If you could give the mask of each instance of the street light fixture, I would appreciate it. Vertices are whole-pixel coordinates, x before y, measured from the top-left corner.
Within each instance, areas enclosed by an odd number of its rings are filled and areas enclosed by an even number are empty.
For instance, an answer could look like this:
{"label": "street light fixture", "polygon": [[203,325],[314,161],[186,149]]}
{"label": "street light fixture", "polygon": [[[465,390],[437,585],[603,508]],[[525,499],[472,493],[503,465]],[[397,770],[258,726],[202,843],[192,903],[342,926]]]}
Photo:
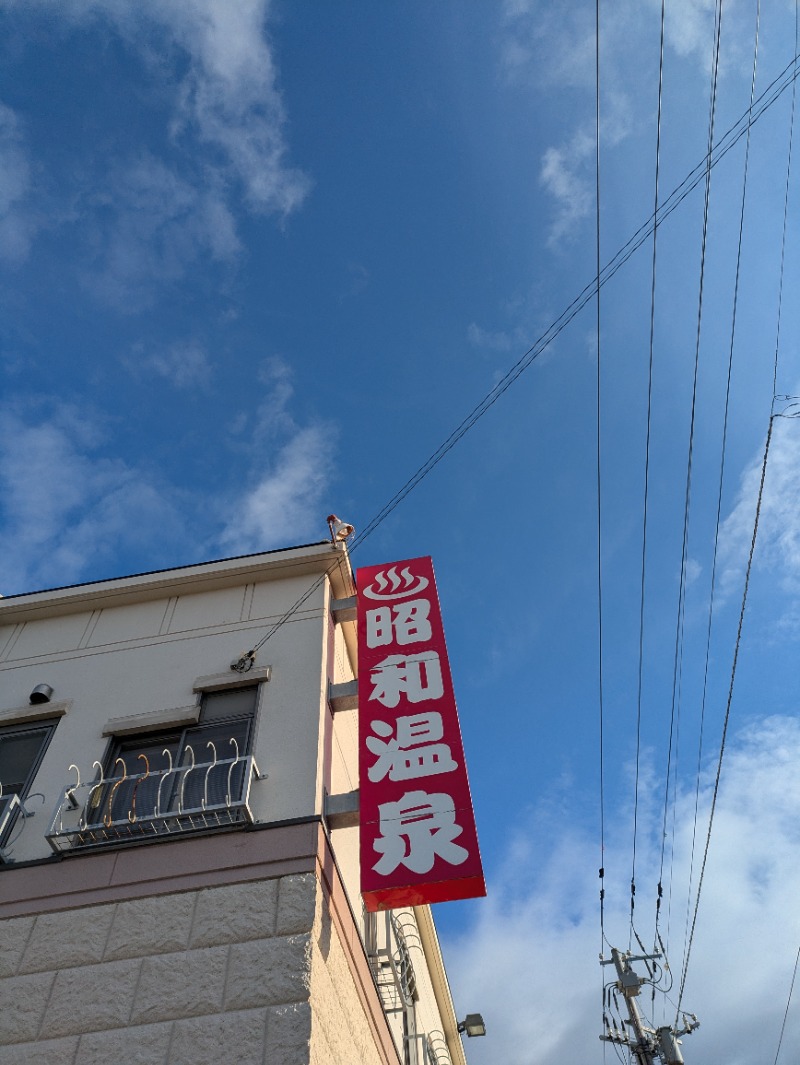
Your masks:
{"label": "street light fixture", "polygon": [[479,1013],[467,1014],[463,1021],[458,1023],[457,1029],[460,1034],[466,1032],[468,1037],[486,1036],[486,1029],[484,1021],[482,1017]]}

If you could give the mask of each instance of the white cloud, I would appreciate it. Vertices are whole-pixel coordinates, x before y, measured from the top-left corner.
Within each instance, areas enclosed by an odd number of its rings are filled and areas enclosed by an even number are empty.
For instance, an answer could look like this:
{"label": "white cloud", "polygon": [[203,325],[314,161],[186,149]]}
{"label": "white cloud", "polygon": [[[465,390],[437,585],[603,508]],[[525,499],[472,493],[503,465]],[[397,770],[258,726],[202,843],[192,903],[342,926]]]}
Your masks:
{"label": "white cloud", "polygon": [[[800,493],[800,434],[798,421],[777,418],[774,423],[763,495],[754,566],[776,576],[784,590],[796,593],[800,588],[800,509],[797,504]],[[733,508],[721,525],[719,547],[721,594],[726,595],[741,589],[752,538],[763,459],[763,446],[743,472]]]}
{"label": "white cloud", "polygon": [[176,343],[165,349],[145,353],[144,345],[137,345],[131,356],[122,361],[134,374],[152,373],[169,381],[179,389],[206,388],[211,380],[211,363],[204,349],[197,343],[185,341]]}
{"label": "white cloud", "polygon": [[[160,161],[148,155],[143,155],[114,175],[108,191],[92,195],[87,201],[91,211],[89,229],[96,248],[96,265],[85,273],[84,282],[94,293],[123,311],[140,310],[154,299],[161,284],[180,279],[191,265],[203,258],[230,262],[240,249],[233,218],[224,200],[213,189],[199,190]],[[99,222],[107,215],[111,217],[108,223]]]}
{"label": "white cloud", "polygon": [[687,588],[692,586],[698,579],[702,572],[702,565],[696,559],[688,558],[684,568],[684,574],[685,584]]}
{"label": "white cloud", "polygon": [[512,331],[498,330],[487,330],[473,322],[467,328],[467,339],[473,346],[499,352],[508,352],[520,347],[524,340],[523,331],[520,327]]}
{"label": "white cloud", "polygon": [[11,263],[19,262],[26,258],[32,237],[37,227],[29,205],[31,186],[31,169],[19,121],[13,110],[0,102],[0,257]]}
{"label": "white cloud", "polygon": [[69,0],[59,5],[61,17],[82,20],[88,17],[106,19],[158,69],[164,71],[163,57],[171,47],[180,49],[188,61],[188,69],[176,88],[172,130],[178,140],[188,133],[216,154],[203,161],[222,177],[239,179],[249,204],[255,210],[287,214],[299,205],[309,188],[308,178],[287,164],[284,131],[286,116],[277,84],[276,67],[265,31],[269,0],[239,0],[235,3],[221,3],[216,0],[180,0],[168,4],[158,0],[140,0],[135,5],[123,0]]}
{"label": "white cloud", "polygon": [[541,0],[507,0],[503,7],[500,52],[501,68],[507,77],[514,81],[526,81],[538,85],[556,85],[560,87],[593,86],[594,70],[594,11],[585,5],[554,6]]}
{"label": "white cloud", "polygon": [[[230,491],[203,491],[167,481],[136,461],[126,461],[110,452],[101,416],[46,397],[21,397],[0,407],[0,592],[7,594],[97,577],[104,566],[128,554],[138,561],[125,563],[149,569],[226,552],[248,553],[322,537],[325,516],[331,509],[322,498],[333,469],[334,427],[318,421],[299,426],[289,410],[293,395],[290,366],[282,357],[265,358],[257,377],[264,392],[238,422],[227,444],[237,456]],[[171,380],[178,387],[189,387],[209,377],[210,367],[204,351],[193,344],[177,345],[141,358],[135,372],[146,370]]]}
{"label": "white cloud", "polygon": [[[562,88],[580,87],[594,89],[595,69],[595,10],[593,5],[556,6],[541,0],[506,0],[503,9],[500,55],[502,68],[509,77]],[[618,0],[616,4],[603,7],[600,14],[601,77],[605,86],[614,84],[614,75],[623,76],[625,72],[620,60],[623,54],[631,61],[631,41],[640,41],[642,48],[658,48],[661,0]],[[672,0],[665,6],[665,44],[680,57],[694,59],[704,72],[710,71],[714,42],[714,15],[716,0]],[[751,13],[739,10],[733,5],[724,12],[724,27],[736,22],[736,34],[726,36],[725,47],[736,52],[735,36],[754,21]]]}
{"label": "white cloud", "polygon": [[[262,362],[257,378],[266,391],[256,409],[247,444],[251,468],[255,471],[246,490],[226,500],[226,524],[219,541],[226,550],[242,553],[253,552],[300,540],[304,537],[318,538],[326,511],[323,502],[323,493],[333,468],[333,445],[335,436],[331,427],[321,423],[299,428],[288,407],[294,395],[291,366],[280,356],[272,356]],[[246,426],[238,427],[237,435],[242,435]]]}
{"label": "white cloud", "polygon": [[265,0],[245,0],[233,5],[222,5],[214,0],[198,0],[180,5],[149,4],[151,17],[168,25],[191,56],[191,67],[182,84],[175,124],[176,133],[187,127],[193,129],[200,142],[220,150],[245,189],[248,200],[253,209],[287,214],[299,205],[308,191],[309,181],[301,172],[286,165],[286,147],[283,135],[285,113],[276,86],[275,65],[263,31],[268,5]]}
{"label": "white cloud", "polygon": [[717,0],[674,0],[665,6],[665,35],[668,42],[680,56],[696,55],[705,67],[710,64],[711,48],[713,42],[714,12]]}
{"label": "white cloud", "polygon": [[[277,84],[277,71],[267,33],[268,0],[237,0],[236,4],[207,0],[137,0],[62,0],[55,11],[49,0],[0,0],[0,7],[15,8],[27,19],[45,15],[52,28],[78,29],[88,22],[108,27],[138,54],[171,106],[168,130],[174,150],[160,158],[133,146],[127,163],[102,176],[84,176],[84,192],[77,195],[78,215],[93,247],[96,267],[87,272],[92,291],[120,309],[137,310],[149,304],[164,283],[179,280],[190,266],[206,255],[217,262],[231,262],[242,252],[234,212],[242,207],[252,212],[286,217],[301,204],[310,187],[309,178],[288,162],[285,109]],[[0,226],[6,235],[4,255],[24,255],[31,225],[19,208],[30,175],[12,114],[5,109],[0,112],[0,146],[5,142],[7,162],[0,166]],[[4,200],[16,206],[3,222]]]}
{"label": "white cloud", "polygon": [[[594,111],[596,52],[595,9],[588,5],[552,5],[539,0],[507,0],[503,10],[500,46],[500,69],[515,84],[530,85],[533,91],[555,93],[554,107],[566,114],[576,112],[564,95],[568,92],[584,102],[578,112],[584,116]],[[636,0],[623,0],[602,10],[600,27],[601,149],[606,152],[653,122],[657,101],[656,95],[660,0],[644,4]],[[539,182],[555,201],[556,210],[549,232],[548,246],[555,247],[579,234],[581,223],[593,213],[595,193],[595,134],[583,118],[580,125],[568,124],[565,137],[542,152]],[[707,72],[710,68],[714,39],[714,0],[682,0],[667,6],[665,33],[667,48]],[[728,61],[740,59],[736,34],[725,37],[725,55]],[[654,87],[651,97],[641,94],[642,83]],[[744,28],[740,35],[747,40]]]}
{"label": "white cloud", "polygon": [[256,418],[256,433],[259,440],[270,439],[280,432],[291,431],[296,428],[287,408],[294,394],[291,366],[281,357],[276,355],[268,358],[263,361],[258,372],[258,380],[265,387],[266,393],[258,408]]}
{"label": "white cloud", "polygon": [[[800,917],[794,900],[800,871],[800,781],[795,770],[800,754],[800,721],[776,716],[756,723],[729,742],[682,1007],[698,1014],[702,1028],[684,1039],[685,1060],[710,1060],[743,1065],[774,1055],[800,936]],[[479,1009],[487,1021],[488,1037],[470,1042],[470,1060],[477,1064],[502,1061],[512,1065],[540,1065],[554,1061],[603,1061],[599,1038],[601,1027],[599,899],[599,842],[585,837],[559,814],[548,830],[546,810],[541,819],[520,830],[501,876],[492,884],[476,926],[444,949],[455,996],[463,1011]],[[673,1023],[684,953],[694,802],[693,785],[678,796],[672,890],[666,889],[661,931],[668,941],[674,984],[669,1003],[658,994],[652,1016],[656,1024]],[[605,929],[612,946],[628,949],[630,852],[627,818],[610,817],[607,824]],[[660,852],[652,823],[646,844],[641,826],[657,818],[641,817],[637,858],[637,929],[648,947],[652,942]],[[704,776],[693,877],[695,886],[701,862],[714,766]],[[786,1039],[795,1047],[800,1036],[800,1018],[796,1010],[790,1016]],[[646,1014],[652,1010],[648,992],[639,1001]]]}
{"label": "white cloud", "polygon": [[3,519],[0,534],[0,591],[10,594],[46,585],[62,585],[83,577],[88,563],[99,565],[126,549],[162,546],[173,538],[186,537],[187,529],[175,503],[176,492],[163,489],[151,478],[122,461],[99,454],[102,441],[89,419],[66,405],[49,409],[45,401],[28,402],[25,416],[8,405],[0,412],[0,513]]}
{"label": "white cloud", "polygon": [[280,451],[265,473],[239,498],[235,498],[229,502],[229,519],[220,541],[227,549],[237,553],[253,552],[293,542],[307,536],[319,537],[317,531],[323,528],[323,493],[332,465],[331,442],[323,428],[311,427],[299,431]]}
{"label": "white cloud", "polygon": [[575,235],[580,222],[590,214],[594,203],[594,192],[587,164],[593,156],[593,140],[580,130],[565,147],[549,147],[543,155],[540,176],[541,183],[556,201],[557,207],[555,217],[549,228],[548,246],[557,247],[564,239]]}

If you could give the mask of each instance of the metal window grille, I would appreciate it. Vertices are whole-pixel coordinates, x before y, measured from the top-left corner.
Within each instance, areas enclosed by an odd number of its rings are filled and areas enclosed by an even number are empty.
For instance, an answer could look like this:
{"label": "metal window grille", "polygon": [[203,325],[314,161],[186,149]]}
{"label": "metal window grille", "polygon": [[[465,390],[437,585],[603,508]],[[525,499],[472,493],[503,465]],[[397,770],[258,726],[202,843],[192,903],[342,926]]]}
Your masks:
{"label": "metal window grille", "polygon": [[160,770],[128,774],[127,767],[115,777],[67,786],[53,816],[46,837],[54,851],[67,853],[105,846],[152,839],[175,838],[186,833],[235,827],[253,821],[249,801],[252,779],[261,776],[252,755],[240,756],[237,751],[236,757],[198,762],[190,759],[184,764]]}

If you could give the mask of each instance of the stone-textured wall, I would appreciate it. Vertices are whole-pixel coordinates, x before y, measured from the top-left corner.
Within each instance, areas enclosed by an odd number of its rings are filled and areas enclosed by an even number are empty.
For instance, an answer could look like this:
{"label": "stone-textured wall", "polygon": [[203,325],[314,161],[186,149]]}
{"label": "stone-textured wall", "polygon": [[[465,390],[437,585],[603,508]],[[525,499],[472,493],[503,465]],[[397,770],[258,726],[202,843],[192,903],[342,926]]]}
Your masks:
{"label": "stone-textured wall", "polygon": [[[312,1021],[309,1000],[312,964],[312,929],[319,886],[311,873],[0,921],[0,1065],[109,1065],[118,1061],[140,1065],[308,1065]],[[372,1061],[359,1055],[346,1061]]]}
{"label": "stone-textured wall", "polygon": [[359,996],[336,925],[326,907],[318,905],[312,940],[313,944],[311,979],[312,1031],[310,1065],[382,1065],[387,1060],[380,1053]]}

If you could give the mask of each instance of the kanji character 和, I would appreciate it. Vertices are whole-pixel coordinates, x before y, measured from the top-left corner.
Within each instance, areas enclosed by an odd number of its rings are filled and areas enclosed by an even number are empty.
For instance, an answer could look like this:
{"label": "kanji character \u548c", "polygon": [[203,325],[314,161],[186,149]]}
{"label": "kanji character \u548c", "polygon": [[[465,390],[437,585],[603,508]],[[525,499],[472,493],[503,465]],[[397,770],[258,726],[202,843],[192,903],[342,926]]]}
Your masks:
{"label": "kanji character \u548c", "polygon": [[391,655],[371,668],[373,689],[370,699],[376,699],[387,707],[393,708],[398,705],[401,694],[405,694],[410,702],[415,703],[427,700],[435,700],[443,695],[443,681],[439,655],[432,650],[412,655]]}

